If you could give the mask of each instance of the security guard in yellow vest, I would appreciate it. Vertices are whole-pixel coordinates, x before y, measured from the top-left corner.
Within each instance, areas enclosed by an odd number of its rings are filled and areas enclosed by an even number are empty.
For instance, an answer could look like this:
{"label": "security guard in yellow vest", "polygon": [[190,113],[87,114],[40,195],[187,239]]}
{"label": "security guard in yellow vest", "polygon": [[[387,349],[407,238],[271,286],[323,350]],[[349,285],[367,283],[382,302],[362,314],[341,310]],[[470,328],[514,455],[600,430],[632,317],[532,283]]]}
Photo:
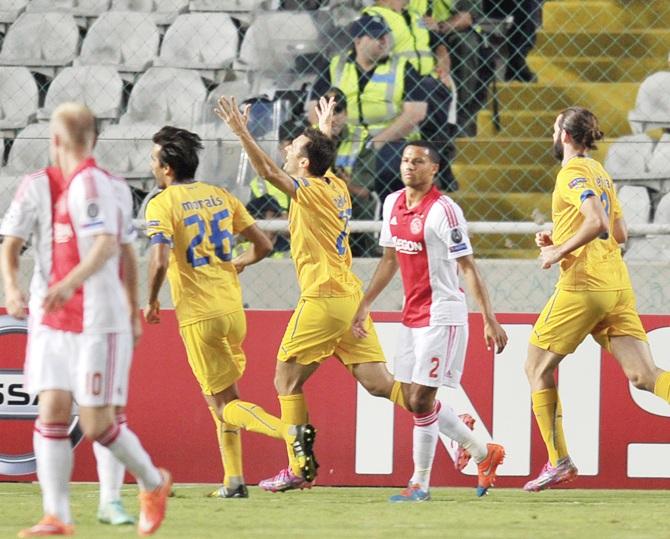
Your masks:
{"label": "security guard in yellow vest", "polygon": [[403,187],[398,173],[402,147],[407,139],[417,134],[417,126],[424,120],[427,108],[425,88],[421,83],[421,77],[406,58],[390,56],[390,29],[382,17],[363,15],[352,23],[350,31],[354,41],[353,51],[333,56],[327,70],[323,71],[313,85],[307,105],[310,123],[316,123],[315,105],[318,99],[332,87],[337,87],[345,94],[347,103],[349,137],[351,144],[350,160],[353,167],[364,149],[373,153],[375,168],[373,188],[383,200],[386,194]]}

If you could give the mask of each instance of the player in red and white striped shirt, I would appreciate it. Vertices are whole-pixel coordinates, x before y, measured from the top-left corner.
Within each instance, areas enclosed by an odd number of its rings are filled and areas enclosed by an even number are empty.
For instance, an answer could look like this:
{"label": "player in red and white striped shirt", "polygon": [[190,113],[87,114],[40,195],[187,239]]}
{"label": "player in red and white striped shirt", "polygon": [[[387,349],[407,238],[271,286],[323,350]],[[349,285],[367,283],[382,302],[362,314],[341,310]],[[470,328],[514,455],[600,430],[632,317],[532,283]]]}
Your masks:
{"label": "player in red and white striped shirt", "polygon": [[69,387],[44,388],[40,391],[39,418],[35,436],[39,478],[45,504],[45,517],[35,526],[21,531],[19,536],[66,535],[73,532],[68,501],[68,483],[72,467],[72,454],[67,437],[67,426],[74,397],[78,403],[81,427],[86,437],[107,447],[137,479],[140,486],[141,507],[138,531],[141,535],[150,535],[159,527],[164,517],[166,500],[171,484],[169,473],[155,467],[133,432],[117,423],[114,416],[114,406],[125,406],[133,337],[130,308],[121,278],[120,245],[128,231],[124,229],[123,208],[119,201],[119,182],[96,166],[91,154],[95,139],[95,117],[85,106],[67,102],[58,107],[52,115],[50,148],[52,161],[62,172],[64,179],[62,189],[57,197],[52,197],[52,243],[49,287],[44,296],[42,322],[31,337],[30,355],[49,356],[68,365]]}
{"label": "player in red and white striped shirt", "polygon": [[504,458],[504,449],[498,444],[484,444],[462,423],[452,409],[435,399],[439,386],[458,387],[463,370],[468,337],[468,315],[464,292],[459,287],[459,271],[463,275],[483,314],[487,349],[494,345],[500,353],[507,343],[507,335],[496,319],[484,283],[475,264],[462,210],[453,200],[439,192],[432,182],[439,169],[439,155],[428,142],[409,142],[404,149],[401,164],[401,175],[405,188],[389,195],[384,201],[382,229],[379,242],[384,249],[384,254],[369,285],[353,323],[354,335],[365,335],[365,321],[373,302],[400,268],[405,298],[399,347],[394,362],[394,375],[407,392],[406,401],[414,415],[414,473],[407,488],[399,495],[391,497],[391,501],[421,501],[429,499],[429,479],[439,432],[456,441],[472,455],[479,467],[478,496],[484,495],[495,479],[495,470]]}

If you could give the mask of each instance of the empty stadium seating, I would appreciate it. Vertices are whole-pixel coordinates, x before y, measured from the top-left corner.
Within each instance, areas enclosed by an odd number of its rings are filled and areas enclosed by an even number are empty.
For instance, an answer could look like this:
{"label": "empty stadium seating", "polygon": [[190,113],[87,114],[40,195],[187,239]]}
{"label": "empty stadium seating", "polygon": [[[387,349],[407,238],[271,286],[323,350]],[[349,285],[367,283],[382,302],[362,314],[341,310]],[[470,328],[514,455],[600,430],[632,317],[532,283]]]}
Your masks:
{"label": "empty stadium seating", "polygon": [[8,25],[14,22],[25,10],[29,0],[0,0],[0,31],[4,34]]}
{"label": "empty stadium seating", "polygon": [[237,54],[238,42],[238,34],[237,29],[231,18],[226,13],[192,13],[180,15],[170,27],[164,37],[159,57],[154,62],[154,66],[166,66],[178,68],[197,69],[203,77],[211,80],[222,81],[225,75],[225,69],[231,66]]}
{"label": "empty stadium seating", "polygon": [[188,11],[188,0],[112,0],[112,10],[124,10],[144,12],[148,14],[153,20],[156,25],[164,28],[171,24],[177,17],[181,13]]}
{"label": "empty stadium seating", "polygon": [[660,71],[646,78],[640,86],[636,98],[635,109],[629,112],[628,118],[632,131],[638,133],[643,132],[650,128],[657,127],[666,127],[670,128],[670,71]]}
{"label": "empty stadium seating", "polygon": [[645,177],[648,172],[648,166],[652,156],[652,152],[654,148],[654,141],[647,134],[639,134],[620,137],[611,143],[604,164],[605,168],[615,180],[620,179],[632,179]]}
{"label": "empty stadium seating", "polygon": [[38,111],[38,120],[48,120],[54,108],[65,101],[76,101],[86,104],[94,113],[99,121],[103,122],[118,119],[122,101],[123,83],[117,71],[112,66],[79,66],[75,67],[68,67],[59,73],[51,84],[47,93],[44,107]]}
{"label": "empty stadium seating", "polygon": [[110,125],[99,136],[94,152],[95,157],[100,166],[115,174],[129,179],[144,180],[152,177],[150,162],[151,151],[153,144],[151,139],[153,134],[160,129],[163,124],[137,123],[129,125]]}
{"label": "empty stadium seating", "polygon": [[75,63],[79,65],[105,65],[114,66],[125,80],[134,81],[137,74],[142,72],[148,68],[157,54],[160,37],[158,29],[150,16],[146,14],[120,11],[103,13],[92,25],[82,44],[81,54]]}
{"label": "empty stadium seating", "polygon": [[10,130],[9,135],[15,135],[18,130],[24,127],[34,119],[38,104],[38,89],[34,78],[26,67],[12,66],[0,66],[0,131],[6,132]]}
{"label": "empty stadium seating", "polygon": [[131,93],[126,113],[120,118],[120,123],[126,124],[139,123],[151,123],[168,124],[184,128],[190,128],[200,119],[207,96],[207,91],[201,78],[197,72],[184,69],[161,67],[152,67],[141,76]]}
{"label": "empty stadium seating", "polygon": [[651,208],[651,203],[649,193],[646,187],[637,186],[623,185],[618,192],[618,198],[622,208],[625,219],[628,224],[644,224],[650,222]]}
{"label": "empty stadium seating", "polygon": [[7,165],[0,171],[0,175],[5,176],[9,176],[22,175],[44,167],[48,165],[49,157],[49,123],[36,123],[29,125],[20,132],[14,141],[9,153]]}
{"label": "empty stadium seating", "polygon": [[79,43],[79,31],[72,15],[56,13],[23,13],[8,30],[3,42],[0,54],[0,65],[25,66],[32,70],[52,77],[62,67],[71,64],[77,54]]}

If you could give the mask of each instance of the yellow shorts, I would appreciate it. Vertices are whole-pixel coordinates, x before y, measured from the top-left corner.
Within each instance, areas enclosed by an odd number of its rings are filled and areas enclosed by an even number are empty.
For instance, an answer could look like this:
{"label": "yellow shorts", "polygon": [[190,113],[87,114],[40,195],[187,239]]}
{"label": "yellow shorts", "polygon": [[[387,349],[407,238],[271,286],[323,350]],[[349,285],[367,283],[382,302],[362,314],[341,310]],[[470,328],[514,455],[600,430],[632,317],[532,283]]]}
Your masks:
{"label": "yellow shorts", "polygon": [[540,348],[564,355],[572,353],[589,333],[603,347],[610,351],[610,337],[619,336],[630,336],[643,341],[647,341],[647,337],[636,309],[635,295],[631,289],[615,291],[572,291],[557,289],[540,314],[530,337],[530,343]]}
{"label": "yellow shorts", "polygon": [[288,324],[278,352],[278,360],[285,361],[294,358],[299,364],[306,365],[323,360],[334,355],[346,366],[364,363],[381,362],[385,360],[372,320],[368,318],[368,336],[362,339],[354,338],[351,329],[351,324],[362,296],[358,294],[353,296],[324,298],[301,298]]}
{"label": "yellow shorts", "polygon": [[180,333],[186,349],[188,360],[194,375],[201,387],[203,393],[207,395],[217,394],[235,383],[243,374],[246,363],[246,359],[242,346],[246,333],[246,318],[243,310],[241,310],[214,318],[200,321],[180,327]]}

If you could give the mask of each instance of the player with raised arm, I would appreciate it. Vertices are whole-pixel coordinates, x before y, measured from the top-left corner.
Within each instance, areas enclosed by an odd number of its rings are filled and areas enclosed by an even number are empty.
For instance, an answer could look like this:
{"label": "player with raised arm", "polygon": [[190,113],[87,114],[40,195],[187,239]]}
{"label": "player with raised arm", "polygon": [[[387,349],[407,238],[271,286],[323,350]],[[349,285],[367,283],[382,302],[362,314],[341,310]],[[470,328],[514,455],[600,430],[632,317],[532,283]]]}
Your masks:
{"label": "player with raised arm", "polygon": [[[65,103],[56,108],[51,119],[50,149],[52,163],[61,170],[64,180],[60,193],[51,199],[53,248],[48,289],[44,295],[42,324],[34,324],[27,362],[46,357],[64,368],[66,374],[58,376],[50,369],[45,369],[28,382],[40,397],[34,440],[39,479],[43,494],[45,516],[38,524],[19,533],[20,537],[51,535],[71,535],[74,531],[70,512],[68,487],[73,461],[67,427],[74,397],[79,405],[80,424],[86,437],[103,445],[136,477],[140,486],[140,514],[138,529],[139,535],[149,535],[155,532],[163,521],[171,480],[169,473],[155,467],[133,432],[115,420],[114,406],[125,406],[135,324],[131,324],[130,303],[137,300],[136,292],[126,293],[120,277],[122,242],[129,244],[130,229],[119,200],[131,205],[131,197],[127,185],[98,168],[91,154],[95,138],[95,117],[84,105]],[[124,256],[126,271],[135,261]],[[136,278],[130,277],[131,286],[136,284]],[[25,371],[33,375],[30,364]]]}
{"label": "player with raised arm", "polygon": [[[0,234],[3,238],[1,269],[4,283],[7,313],[19,319],[26,319],[25,299],[18,282],[19,257],[26,242],[31,239],[33,246],[34,264],[30,287],[28,349],[30,345],[31,336],[41,322],[42,314],[41,306],[46,291],[51,265],[52,237],[52,200],[58,197],[63,186],[63,176],[58,168],[51,166],[25,175],[0,226]],[[93,446],[100,485],[100,500],[98,514],[100,522],[116,525],[133,524],[134,520],[123,507],[120,494],[126,468],[101,444],[94,442]],[[132,228],[132,205],[128,206],[123,192],[119,192],[121,199],[121,208],[126,214],[123,219],[130,224],[122,239],[122,258],[124,262],[124,282],[131,307],[131,317],[138,336],[140,331],[135,256],[131,242],[134,236]],[[64,376],[68,369],[47,356],[35,358],[26,364],[25,378],[29,393],[40,393],[39,379],[48,371],[52,377],[52,384],[67,387],[67,379],[59,380],[58,376]],[[117,407],[116,420],[120,425],[127,422],[123,407]]]}
{"label": "player with raised arm", "polygon": [[403,151],[400,170],[405,188],[391,194],[384,200],[382,229],[379,242],[384,252],[353,321],[352,331],[359,339],[367,336],[367,322],[372,304],[400,268],[405,295],[399,345],[394,362],[395,380],[409,385],[408,407],[414,415],[413,452],[414,472],[407,488],[389,500],[396,502],[418,502],[430,499],[429,482],[439,432],[443,430],[447,436],[456,441],[473,456],[478,465],[477,495],[482,497],[495,482],[497,467],[502,463],[505,453],[502,445],[481,443],[459,419],[451,407],[442,405],[435,397],[440,386],[458,387],[464,366],[468,337],[468,316],[465,296],[459,287],[459,273],[463,275],[469,290],[474,296],[481,310],[484,321],[484,339],[489,350],[494,346],[499,354],[507,344],[507,335],[496,319],[485,285],[475,263],[462,210],[452,199],[438,191],[434,183],[441,159],[431,144],[425,141],[408,142]]}
{"label": "player with raised arm", "polygon": [[670,373],[657,367],[653,360],[646,334],[636,309],[635,295],[619,245],[627,240],[627,230],[613,181],[601,164],[588,156],[587,152],[596,148],[595,143],[603,137],[594,113],[580,107],[570,107],[559,114],[554,123],[553,152],[561,164],[552,198],[553,231],[537,232],[536,241],[541,250],[540,259],[544,270],[560,263],[560,275],[555,291],[540,315],[531,333],[525,370],[531,387],[533,411],[548,452],[549,459],[536,479],[525,484],[524,489],[531,492],[541,491],[574,480],[577,476],[577,468],[570,458],[562,425],[562,410],[554,376],[556,369],[564,357],[573,352],[589,334],[615,357],[631,384],[670,402]]}
{"label": "player with raised arm", "polygon": [[[310,426],[285,424],[255,404],[240,400],[237,384],[245,369],[246,359],[242,346],[246,333],[246,322],[238,274],[247,266],[258,262],[271,251],[272,245],[239,200],[226,190],[194,179],[199,160],[197,151],[203,148],[199,136],[184,129],[165,126],[153,136],[154,145],[151,156],[151,167],[158,186],[164,190],[150,201],[146,209],[147,232],[151,240],[149,272],[149,296],[145,314],[148,324],[160,323],[158,294],[167,273],[181,335],[192,371],[200,386],[215,423],[225,475],[222,486],[209,496],[225,498],[248,498],[242,470],[242,450],[238,424],[224,418],[224,407],[244,417],[247,430],[285,440],[291,448],[292,470],[300,476],[311,467],[305,463],[311,458]],[[233,258],[234,237],[238,233],[250,242],[250,248]]]}

